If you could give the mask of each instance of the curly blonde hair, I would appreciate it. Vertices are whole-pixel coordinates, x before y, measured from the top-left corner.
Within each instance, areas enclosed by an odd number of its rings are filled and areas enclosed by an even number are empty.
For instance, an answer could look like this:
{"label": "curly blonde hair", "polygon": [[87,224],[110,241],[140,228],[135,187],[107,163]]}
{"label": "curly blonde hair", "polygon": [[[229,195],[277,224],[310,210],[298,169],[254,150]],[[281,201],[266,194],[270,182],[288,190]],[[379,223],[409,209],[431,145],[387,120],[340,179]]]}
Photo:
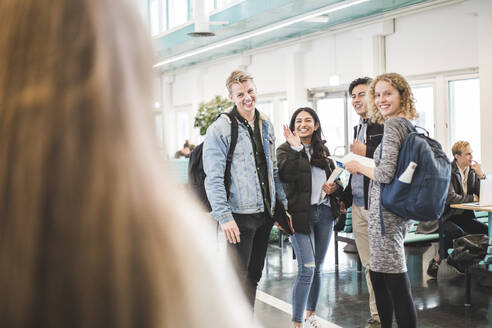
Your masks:
{"label": "curly blonde hair", "polygon": [[380,81],[384,81],[390,83],[399,93],[401,101],[400,106],[400,113],[403,113],[408,120],[413,120],[418,117],[415,107],[414,97],[410,86],[404,77],[397,73],[386,73],[378,76],[374,79],[369,88],[369,102],[368,106],[369,116],[371,117],[371,121],[375,123],[383,124],[387,118],[383,116],[375,104],[375,86]]}

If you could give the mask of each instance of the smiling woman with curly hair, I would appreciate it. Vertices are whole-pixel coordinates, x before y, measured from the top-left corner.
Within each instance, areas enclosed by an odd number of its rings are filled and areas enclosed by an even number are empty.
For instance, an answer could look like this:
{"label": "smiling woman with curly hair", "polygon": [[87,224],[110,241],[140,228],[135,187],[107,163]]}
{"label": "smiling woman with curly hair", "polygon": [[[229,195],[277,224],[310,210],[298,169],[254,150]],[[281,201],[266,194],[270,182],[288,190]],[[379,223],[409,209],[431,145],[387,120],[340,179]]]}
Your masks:
{"label": "smiling woman with curly hair", "polygon": [[372,82],[369,91],[369,115],[374,123],[383,124],[386,119],[378,109],[375,103],[375,86],[380,81],[384,81],[388,83],[399,92],[401,101],[400,106],[399,113],[403,113],[407,119],[412,120],[418,117],[415,107],[415,102],[411,88],[404,77],[397,73],[387,73],[379,76]]}
{"label": "smiling woman with curly hair", "polygon": [[411,131],[407,122],[417,117],[411,89],[407,81],[400,75],[396,73],[389,73],[378,76],[371,84],[369,95],[369,108],[373,122],[384,123],[384,132],[382,142],[376,149],[374,153],[375,167],[367,167],[355,161],[345,163],[345,168],[352,174],[360,173],[370,178],[368,227],[370,255],[370,277],[375,295],[377,308],[381,321],[382,328],[392,328],[393,312],[399,328],[415,328],[417,324],[416,312],[411,291],[410,282],[408,278],[404,246],[404,240],[408,230],[414,223],[385,209],[380,202],[380,194],[381,184],[386,184],[391,182],[395,176],[399,152],[406,137]]}

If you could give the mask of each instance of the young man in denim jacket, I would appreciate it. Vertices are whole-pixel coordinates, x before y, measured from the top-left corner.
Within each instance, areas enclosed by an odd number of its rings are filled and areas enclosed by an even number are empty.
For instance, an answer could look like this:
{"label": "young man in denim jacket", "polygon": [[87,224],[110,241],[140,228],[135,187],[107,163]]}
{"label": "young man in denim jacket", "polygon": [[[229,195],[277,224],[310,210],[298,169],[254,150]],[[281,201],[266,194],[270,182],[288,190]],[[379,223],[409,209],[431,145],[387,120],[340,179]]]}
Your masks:
{"label": "young man in denim jacket", "polygon": [[279,179],[276,159],[274,129],[271,122],[255,108],[256,100],[256,87],[251,76],[246,72],[237,70],[232,72],[226,82],[230,99],[235,105],[231,112],[238,123],[238,138],[231,165],[231,184],[228,196],[225,189],[224,178],[226,160],[231,138],[231,124],[226,114],[219,117],[207,130],[203,147],[203,164],[206,175],[205,188],[212,210],[211,214],[220,224],[228,243],[228,252],[235,258],[237,273],[252,307],[254,304],[257,285],[261,277],[270,233],[273,223],[272,219],[276,201],[281,201],[287,209],[287,200]]}

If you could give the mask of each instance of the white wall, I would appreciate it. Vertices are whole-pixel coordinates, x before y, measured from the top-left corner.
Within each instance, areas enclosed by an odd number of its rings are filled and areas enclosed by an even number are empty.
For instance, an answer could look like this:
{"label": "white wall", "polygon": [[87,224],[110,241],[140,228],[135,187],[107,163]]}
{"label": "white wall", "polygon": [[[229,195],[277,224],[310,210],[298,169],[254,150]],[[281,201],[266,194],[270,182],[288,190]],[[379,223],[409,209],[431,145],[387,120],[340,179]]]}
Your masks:
{"label": "white wall", "polygon": [[[172,112],[177,108],[189,107],[190,113],[194,113],[199,101],[208,101],[216,95],[227,96],[225,81],[231,71],[240,67],[245,68],[255,77],[260,102],[263,96],[275,94],[287,97],[291,111],[307,102],[307,88],[328,87],[328,76],[336,74],[340,76],[342,90],[354,78],[365,75],[374,75],[387,71],[395,71],[416,80],[424,76],[435,84],[436,109],[436,137],[445,148],[449,146],[448,137],[447,92],[444,86],[446,74],[465,69],[480,69],[480,57],[483,66],[491,53],[479,56],[479,49],[490,51],[483,43],[490,37],[490,33],[481,36],[483,46],[479,47],[479,18],[476,14],[478,6],[490,0],[475,0],[467,3],[449,5],[399,17],[385,17],[383,21],[364,26],[333,32],[328,32],[316,38],[301,39],[293,43],[280,46],[254,50],[242,55],[237,55],[173,72],[174,79],[170,86],[173,99],[164,110]],[[484,139],[482,135],[482,153],[491,148],[492,138]],[[175,123],[170,119],[165,122],[167,132],[172,133]],[[196,131],[190,134],[191,142],[197,143],[202,140]],[[492,155],[486,158],[486,169],[492,172]],[[485,118],[489,121],[491,115],[487,114]],[[177,149],[168,149],[171,154]]]}
{"label": "white wall", "polygon": [[402,17],[395,21],[395,33],[386,38],[387,60],[387,70],[399,72],[404,75],[413,75],[452,70],[478,66],[477,35],[477,17],[463,11],[462,4],[432,10],[415,15]]}

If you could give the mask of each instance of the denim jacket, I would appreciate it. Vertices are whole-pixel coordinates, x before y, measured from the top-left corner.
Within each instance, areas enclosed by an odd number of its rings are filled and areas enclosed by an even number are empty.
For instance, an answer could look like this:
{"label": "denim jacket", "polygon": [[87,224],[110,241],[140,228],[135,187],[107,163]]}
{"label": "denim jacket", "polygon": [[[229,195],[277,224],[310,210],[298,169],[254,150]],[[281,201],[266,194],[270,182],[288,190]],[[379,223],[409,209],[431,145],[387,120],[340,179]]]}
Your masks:
{"label": "denim jacket", "polygon": [[[222,115],[208,128],[203,145],[203,165],[206,176],[205,185],[207,196],[212,208],[212,216],[221,224],[233,220],[232,213],[247,214],[265,212],[259,179],[256,169],[255,159],[253,153],[253,148],[249,133],[245,125],[238,121],[238,139],[234,153],[231,168],[231,183],[229,199],[227,199],[224,183],[224,175],[226,163],[226,158],[230,143],[231,135],[231,124],[227,115]],[[273,126],[264,115],[260,113],[260,128],[267,165],[272,211],[274,210],[276,199],[281,200],[287,210],[287,200],[281,183],[278,174]]]}

